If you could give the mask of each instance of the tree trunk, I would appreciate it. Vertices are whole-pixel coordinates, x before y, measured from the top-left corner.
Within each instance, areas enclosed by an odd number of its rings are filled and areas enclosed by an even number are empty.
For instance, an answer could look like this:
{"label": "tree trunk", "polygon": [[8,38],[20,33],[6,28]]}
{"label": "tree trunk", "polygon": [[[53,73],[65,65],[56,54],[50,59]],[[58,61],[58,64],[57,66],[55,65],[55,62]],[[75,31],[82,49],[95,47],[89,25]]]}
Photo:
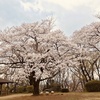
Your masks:
{"label": "tree trunk", "polygon": [[17,91],[17,83],[14,83],[14,88],[13,89],[15,94]]}
{"label": "tree trunk", "polygon": [[0,95],[2,95],[2,84],[0,84]]}
{"label": "tree trunk", "polygon": [[33,95],[39,95],[39,86],[40,80],[38,79],[37,81],[35,77],[34,78],[35,74],[35,71],[31,72],[29,77],[30,83],[30,85],[33,85]]}
{"label": "tree trunk", "polygon": [[38,80],[36,81],[34,81],[33,86],[34,90],[33,91],[33,95],[39,95],[39,85],[40,81]]}

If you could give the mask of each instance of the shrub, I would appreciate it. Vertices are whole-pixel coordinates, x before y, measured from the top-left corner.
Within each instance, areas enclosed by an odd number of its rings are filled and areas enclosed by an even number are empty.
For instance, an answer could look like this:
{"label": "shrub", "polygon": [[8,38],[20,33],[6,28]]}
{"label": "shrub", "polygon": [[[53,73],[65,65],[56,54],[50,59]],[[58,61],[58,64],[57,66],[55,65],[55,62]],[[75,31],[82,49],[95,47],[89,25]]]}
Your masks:
{"label": "shrub", "polygon": [[17,89],[17,93],[21,93],[25,92],[25,87],[21,86],[18,86]]}
{"label": "shrub", "polygon": [[26,92],[28,93],[32,93],[33,91],[33,86],[31,85],[26,87]]}
{"label": "shrub", "polygon": [[59,92],[61,91],[61,87],[62,86],[58,85],[54,87],[54,91]]}
{"label": "shrub", "polygon": [[61,89],[61,92],[69,92],[69,89],[68,88],[65,88]]}
{"label": "shrub", "polygon": [[85,85],[85,89],[89,92],[100,92],[100,81],[96,80],[94,80],[87,82]]}

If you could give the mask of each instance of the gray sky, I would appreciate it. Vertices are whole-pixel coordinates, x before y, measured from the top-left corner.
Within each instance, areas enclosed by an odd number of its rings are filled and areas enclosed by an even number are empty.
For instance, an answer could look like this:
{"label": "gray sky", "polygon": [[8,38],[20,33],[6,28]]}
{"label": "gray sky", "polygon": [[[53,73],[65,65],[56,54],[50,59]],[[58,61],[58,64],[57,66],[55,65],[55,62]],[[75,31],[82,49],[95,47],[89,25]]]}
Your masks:
{"label": "gray sky", "polygon": [[74,31],[79,29],[86,25],[87,25],[93,22],[98,21],[98,19],[94,16],[100,12],[100,0],[0,0],[0,29],[5,29],[6,27],[17,26],[22,24],[23,23],[31,23],[36,21],[40,21],[41,19],[45,19],[49,17],[55,17],[53,18],[57,21],[55,23],[58,29],[59,27],[66,35],[70,36]]}

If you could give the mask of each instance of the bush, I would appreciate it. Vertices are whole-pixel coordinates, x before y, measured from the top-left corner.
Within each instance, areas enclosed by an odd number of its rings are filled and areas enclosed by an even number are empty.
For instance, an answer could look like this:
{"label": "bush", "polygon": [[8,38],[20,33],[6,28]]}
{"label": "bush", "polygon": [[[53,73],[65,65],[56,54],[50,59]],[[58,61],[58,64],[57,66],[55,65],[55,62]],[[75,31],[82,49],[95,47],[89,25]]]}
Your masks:
{"label": "bush", "polygon": [[100,92],[100,81],[96,80],[94,80],[87,82],[85,85],[85,89],[89,92]]}
{"label": "bush", "polygon": [[33,93],[33,86],[31,85],[26,87],[26,92],[29,93]]}
{"label": "bush", "polygon": [[54,87],[53,90],[57,92],[60,92],[61,90],[61,89],[60,85],[58,85]]}
{"label": "bush", "polygon": [[63,88],[62,90],[61,88],[61,92],[69,92],[69,89],[65,88]]}
{"label": "bush", "polygon": [[25,87],[21,86],[20,86],[18,87],[17,88],[17,93],[24,93],[25,91]]}

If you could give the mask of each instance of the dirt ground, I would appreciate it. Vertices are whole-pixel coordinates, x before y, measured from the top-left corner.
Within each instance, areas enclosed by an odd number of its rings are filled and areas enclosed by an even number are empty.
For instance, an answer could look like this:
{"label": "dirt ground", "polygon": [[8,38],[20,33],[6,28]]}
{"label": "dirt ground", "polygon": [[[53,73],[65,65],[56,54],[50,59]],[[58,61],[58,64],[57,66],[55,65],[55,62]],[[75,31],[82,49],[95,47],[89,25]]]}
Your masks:
{"label": "dirt ground", "polygon": [[2,96],[1,95],[0,100],[8,100],[9,98],[9,100],[13,98],[21,97],[26,96],[24,97],[29,96],[31,96],[33,94],[14,94],[12,95]]}
{"label": "dirt ground", "polygon": [[100,100],[100,93],[62,93],[64,94],[60,93],[55,93],[53,94],[45,95],[45,94],[38,96],[32,96],[32,94],[17,94],[6,96],[0,97],[0,100]]}

